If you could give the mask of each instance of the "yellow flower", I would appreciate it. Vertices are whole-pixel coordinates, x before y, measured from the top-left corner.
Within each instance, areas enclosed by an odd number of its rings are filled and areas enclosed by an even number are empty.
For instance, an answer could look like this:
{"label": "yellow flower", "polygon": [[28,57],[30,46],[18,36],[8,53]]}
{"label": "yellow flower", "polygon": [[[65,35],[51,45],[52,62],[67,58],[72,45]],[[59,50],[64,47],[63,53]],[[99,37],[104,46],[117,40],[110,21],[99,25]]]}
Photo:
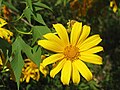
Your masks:
{"label": "yellow flower", "polygon": [[0,19],[0,37],[3,38],[9,42],[10,42],[10,37],[13,36],[13,33],[8,30],[4,28],[1,28],[8,23],[7,22],[1,18]]}
{"label": "yellow flower", "polygon": [[[22,82],[26,80],[27,84],[30,80],[30,78],[34,79],[34,80],[38,81],[40,77],[40,74],[39,69],[35,63],[34,63],[29,59],[25,59],[25,64],[23,69],[22,70],[22,75],[20,81]],[[40,64],[40,70],[44,75],[45,77],[47,73],[47,72]]]}
{"label": "yellow flower", "polygon": [[54,52],[57,53],[50,56],[43,60],[42,64],[44,67],[50,64],[55,63],[54,67],[53,68],[50,72],[50,76],[54,78],[54,77],[57,73],[61,71],[61,80],[64,85],[69,85],[70,80],[71,78],[74,84],[78,84],[80,81],[80,74],[88,81],[92,79],[92,74],[91,72],[85,64],[84,62],[86,62],[96,64],[102,64],[102,58],[99,56],[94,53],[96,53],[101,51],[104,49],[100,46],[97,46],[102,40],[98,34],[88,37],[88,36],[90,32],[90,26],[84,25],[82,28],[82,23],[76,22],[75,23],[72,28],[70,36],[70,42],[69,39],[67,32],[65,28],[62,24],[54,24],[53,26],[55,29],[58,35],[58,36],[52,33],[49,33],[43,36],[48,40],[40,40],[38,41],[38,45],[40,45],[44,48],[46,49]]}
{"label": "yellow flower", "polygon": [[115,0],[111,0],[110,3],[110,7],[113,8],[113,11],[115,14],[118,8]]}

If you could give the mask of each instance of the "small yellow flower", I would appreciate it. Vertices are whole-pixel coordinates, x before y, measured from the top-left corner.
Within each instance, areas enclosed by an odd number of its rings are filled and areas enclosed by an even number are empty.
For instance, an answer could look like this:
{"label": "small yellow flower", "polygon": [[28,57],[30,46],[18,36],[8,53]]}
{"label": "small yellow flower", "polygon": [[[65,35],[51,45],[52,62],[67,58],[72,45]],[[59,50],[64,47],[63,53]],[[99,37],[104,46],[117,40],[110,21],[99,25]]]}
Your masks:
{"label": "small yellow flower", "polygon": [[40,77],[40,71],[41,71],[44,75],[45,77],[47,75],[47,71],[40,65],[40,70],[39,72],[39,69],[35,63],[34,63],[29,59],[25,59],[25,64],[23,70],[22,68],[22,73],[20,81],[22,82],[26,80],[27,83],[29,83],[30,79],[31,78],[37,81],[38,81]]}
{"label": "small yellow flower", "polygon": [[0,37],[8,41],[9,42],[11,42],[10,39],[11,36],[13,36],[13,33],[8,30],[4,28],[2,28],[3,26],[7,24],[7,22],[1,18],[0,19]]}
{"label": "small yellow flower", "polygon": [[98,55],[94,54],[101,51],[103,51],[103,47],[99,46],[97,46],[102,40],[98,34],[88,37],[88,36],[90,32],[90,26],[84,25],[83,27],[81,22],[75,22],[72,28],[70,35],[70,42],[69,39],[67,32],[65,28],[62,24],[54,24],[53,26],[55,29],[58,35],[58,36],[52,33],[45,34],[44,37],[47,40],[40,40],[38,41],[38,45],[40,45],[44,48],[51,51],[55,52],[57,54],[54,54],[48,57],[43,60],[42,64],[45,68],[48,65],[54,63],[53,68],[50,72],[50,76],[54,78],[57,73],[61,71],[61,80],[64,85],[69,85],[70,79],[72,80],[74,84],[78,84],[80,81],[80,74],[88,81],[92,79],[92,74],[91,72],[85,64],[84,62],[86,62],[96,64],[102,64],[102,58]]}
{"label": "small yellow flower", "polygon": [[113,8],[113,12],[116,13],[118,8],[115,0],[111,0],[110,3],[110,7]]}

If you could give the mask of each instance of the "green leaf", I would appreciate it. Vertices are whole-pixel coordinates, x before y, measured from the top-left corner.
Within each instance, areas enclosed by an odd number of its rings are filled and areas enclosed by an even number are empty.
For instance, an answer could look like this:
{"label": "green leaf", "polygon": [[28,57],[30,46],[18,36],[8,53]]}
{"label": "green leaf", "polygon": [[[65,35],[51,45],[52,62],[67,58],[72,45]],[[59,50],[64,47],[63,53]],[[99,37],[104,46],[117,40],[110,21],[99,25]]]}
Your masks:
{"label": "green leaf", "polygon": [[51,8],[44,4],[39,1],[35,3],[32,4],[39,7],[45,8],[51,11],[53,11]]}
{"label": "green leaf", "polygon": [[35,12],[39,12],[40,11],[45,9],[38,6],[33,6],[35,11]]}
{"label": "green leaf", "polygon": [[24,66],[24,62],[22,57],[21,54],[21,50],[20,52],[19,48],[18,46],[17,50],[14,55],[14,58],[11,62],[11,66],[14,72],[14,73],[16,80],[18,88],[19,90],[19,83],[22,70],[23,66]]}
{"label": "green leaf", "polygon": [[34,63],[36,63],[39,68],[41,60],[41,59],[40,55],[41,57],[41,48],[37,45],[33,47],[32,52],[33,50],[33,55],[35,59],[34,60],[33,59]]}
{"label": "green leaf", "polygon": [[58,4],[62,4],[62,0],[57,0],[55,4],[55,6],[60,5]]}
{"label": "green leaf", "polygon": [[30,8],[25,8],[24,11],[23,11],[25,16],[30,23],[31,23],[31,17],[33,14]]}
{"label": "green leaf", "polygon": [[[41,53],[41,50],[38,46],[37,49],[35,45],[33,48],[32,48],[24,42],[20,36],[19,37],[18,36],[16,40],[13,44],[13,46],[12,50],[15,51],[16,51],[16,50],[19,44],[19,50],[25,53],[29,59],[30,59],[39,66],[37,67],[39,67],[40,62],[41,58],[40,60]],[[36,56],[36,57],[35,58],[35,56]]]}
{"label": "green leaf", "polygon": [[12,52],[14,55],[13,59],[11,63],[12,68],[14,72],[16,80],[18,87],[19,89],[19,80],[21,75],[23,64],[24,66],[24,62],[22,56],[24,56],[20,53],[22,52],[26,54],[27,58],[31,59],[32,61],[38,65],[38,67],[39,67],[41,60],[41,51],[40,47],[36,46],[32,48],[24,42],[20,36],[18,36],[12,46]]}
{"label": "green leaf", "polygon": [[34,26],[33,28],[32,26],[33,35],[32,33],[33,37],[33,40],[32,45],[34,45],[34,43],[38,40],[36,39],[42,38],[43,35],[47,33],[50,33],[51,32],[49,28],[46,26]]}
{"label": "green leaf", "polygon": [[35,20],[44,25],[46,25],[41,15],[40,14],[36,14],[36,17],[34,14],[33,16]]}
{"label": "green leaf", "polygon": [[31,23],[31,21],[32,15],[34,19],[38,22],[44,25],[46,25],[41,15],[39,14],[34,14],[29,7],[28,7],[23,10],[25,11],[23,11],[25,16],[30,23]]}
{"label": "green leaf", "polygon": [[16,7],[13,6],[12,3],[5,2],[4,0],[3,0],[3,4],[4,4],[9,8],[17,12],[19,12],[18,8],[17,10]]}
{"label": "green leaf", "polygon": [[22,70],[22,68],[24,65],[24,63],[21,53],[22,48],[21,43],[18,37],[13,44],[12,46],[12,50],[14,55],[13,60],[11,62],[11,66],[14,72],[14,73],[16,80],[18,88],[19,90],[19,82]]}
{"label": "green leaf", "polygon": [[32,2],[32,0],[26,0],[27,4],[32,11],[33,11]]}

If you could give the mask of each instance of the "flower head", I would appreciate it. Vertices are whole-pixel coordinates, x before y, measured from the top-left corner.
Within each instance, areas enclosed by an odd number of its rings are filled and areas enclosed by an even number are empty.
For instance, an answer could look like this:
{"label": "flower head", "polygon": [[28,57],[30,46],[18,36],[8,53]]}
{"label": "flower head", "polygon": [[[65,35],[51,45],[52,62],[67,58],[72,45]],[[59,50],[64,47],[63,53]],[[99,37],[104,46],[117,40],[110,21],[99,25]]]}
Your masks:
{"label": "flower head", "polygon": [[75,22],[72,28],[70,35],[70,41],[67,32],[65,28],[62,24],[54,24],[53,26],[55,29],[58,35],[58,36],[52,33],[45,34],[44,37],[47,39],[45,40],[40,40],[38,41],[38,45],[40,45],[44,48],[51,51],[55,52],[57,54],[54,54],[48,57],[43,60],[42,64],[44,67],[50,64],[55,64],[53,68],[50,72],[50,76],[54,78],[54,77],[57,73],[61,71],[61,80],[63,84],[68,85],[69,85],[70,79],[72,79],[73,83],[78,84],[80,81],[80,74],[88,81],[92,79],[92,74],[91,72],[85,64],[84,62],[86,62],[96,64],[102,64],[102,58],[99,56],[94,53],[96,53],[101,51],[104,49],[100,46],[97,46],[102,40],[98,34],[88,37],[88,36],[90,32],[90,26],[84,25],[83,27],[81,22]]}
{"label": "flower head", "polygon": [[3,38],[9,42],[11,42],[10,39],[11,36],[13,36],[13,33],[8,30],[4,28],[2,28],[3,26],[7,24],[7,22],[1,18],[0,19],[0,37]]}
{"label": "flower head", "polygon": [[[40,74],[39,69],[35,63],[34,63],[29,59],[25,59],[25,64],[23,69],[22,70],[22,75],[20,81],[22,82],[26,80],[27,84],[30,80],[30,78],[34,79],[34,80],[38,81],[40,77]],[[46,76],[47,72],[44,68],[44,66],[43,68],[41,64],[40,66],[40,70],[44,75],[45,76]]]}

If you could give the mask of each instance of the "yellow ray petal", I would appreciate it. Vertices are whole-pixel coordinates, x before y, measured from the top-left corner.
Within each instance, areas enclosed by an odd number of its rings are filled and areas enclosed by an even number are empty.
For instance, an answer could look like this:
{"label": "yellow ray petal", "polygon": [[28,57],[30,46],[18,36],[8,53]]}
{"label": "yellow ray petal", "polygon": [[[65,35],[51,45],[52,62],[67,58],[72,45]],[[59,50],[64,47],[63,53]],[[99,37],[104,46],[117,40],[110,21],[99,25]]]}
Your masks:
{"label": "yellow ray petal", "polygon": [[[102,51],[103,51],[103,47],[99,46],[95,46],[97,47],[94,47],[85,51],[82,52],[84,53],[96,53]],[[82,54],[81,50],[80,51]]]}
{"label": "yellow ray petal", "polygon": [[73,66],[72,73],[72,79],[74,84],[79,84],[80,80],[80,77],[79,72],[76,67],[74,63],[72,63],[72,68]]}
{"label": "yellow ray petal", "polygon": [[9,34],[6,29],[2,28],[0,28],[0,31],[3,37],[6,39],[8,38]]}
{"label": "yellow ray petal", "polygon": [[11,36],[13,36],[13,33],[10,31],[6,29],[6,32]]}
{"label": "yellow ray petal", "polygon": [[84,78],[88,81],[92,79],[92,73],[91,72],[85,64],[80,60],[76,60],[73,62],[75,66],[76,66],[78,70]]}
{"label": "yellow ray petal", "polygon": [[49,40],[57,43],[60,45],[64,46],[64,44],[62,40],[56,35],[52,33],[47,33],[49,34],[45,34],[44,37]]}
{"label": "yellow ray petal", "polygon": [[44,48],[54,52],[63,52],[64,47],[63,47],[60,45],[58,43],[47,40],[39,40],[38,43],[38,45],[40,45]]}
{"label": "yellow ray petal", "polygon": [[46,76],[48,72],[49,71],[45,68],[46,67],[41,64],[43,63],[40,63],[40,65],[39,69],[42,74],[46,77]]}
{"label": "yellow ray petal", "polygon": [[102,57],[98,56],[100,55],[86,53],[82,52],[84,53],[81,53],[79,58],[83,61],[90,63],[97,64],[102,64]]}
{"label": "yellow ray petal", "polygon": [[66,61],[66,59],[64,59],[60,61],[57,66],[53,68],[50,72],[50,75],[53,79],[54,77],[63,67]]}
{"label": "yellow ray petal", "polygon": [[4,19],[0,18],[0,27],[1,27],[7,24],[7,23]]}
{"label": "yellow ray petal", "polygon": [[78,46],[80,50],[80,51],[84,51],[89,49],[99,44],[102,40],[99,35],[95,35],[91,36],[84,41],[80,46]]}
{"label": "yellow ray petal", "polygon": [[79,46],[88,36],[90,32],[90,26],[84,25],[83,28],[82,32],[77,44]]}
{"label": "yellow ray petal", "polygon": [[57,32],[58,35],[65,44],[66,45],[70,44],[69,43],[69,40],[67,32],[65,28],[62,24],[53,24],[53,26]]}
{"label": "yellow ray petal", "polygon": [[65,63],[61,72],[61,80],[64,85],[69,85],[69,83],[71,76],[71,69],[72,71],[71,66],[71,61],[69,60],[68,59]]}
{"label": "yellow ray petal", "polygon": [[26,82],[29,83],[30,79],[30,75],[29,74],[26,78]]}
{"label": "yellow ray petal", "polygon": [[81,33],[82,27],[82,23],[76,22],[73,26],[71,33],[71,35],[70,39],[71,43],[73,46],[77,44],[75,43],[77,43]]}
{"label": "yellow ray petal", "polygon": [[64,55],[62,54],[55,54],[53,55],[52,55],[48,57],[43,60],[42,65],[44,67],[48,65],[58,61],[59,60],[63,59],[64,57]]}
{"label": "yellow ray petal", "polygon": [[3,38],[3,35],[0,30],[0,37]]}
{"label": "yellow ray petal", "polygon": [[1,36],[5,38],[5,39],[9,39],[10,36],[13,36],[13,33],[6,29],[2,28],[0,28],[0,30]]}

